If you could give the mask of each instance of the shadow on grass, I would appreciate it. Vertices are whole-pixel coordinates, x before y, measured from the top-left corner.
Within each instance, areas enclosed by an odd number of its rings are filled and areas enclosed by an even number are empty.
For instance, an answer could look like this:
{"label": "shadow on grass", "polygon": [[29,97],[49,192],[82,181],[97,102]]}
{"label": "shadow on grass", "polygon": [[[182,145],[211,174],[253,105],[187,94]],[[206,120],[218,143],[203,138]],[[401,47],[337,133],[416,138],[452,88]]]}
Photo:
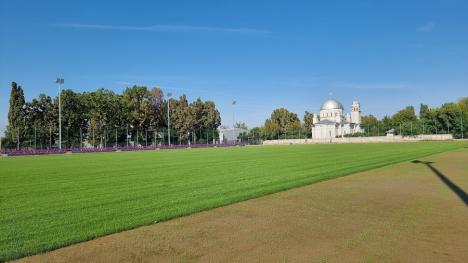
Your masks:
{"label": "shadow on grass", "polygon": [[417,164],[424,164],[432,170],[444,184],[450,188],[465,204],[467,207],[468,205],[468,196],[466,192],[461,188],[454,183],[441,172],[435,168],[432,164],[434,163],[432,162],[416,160],[415,160],[411,162]]}

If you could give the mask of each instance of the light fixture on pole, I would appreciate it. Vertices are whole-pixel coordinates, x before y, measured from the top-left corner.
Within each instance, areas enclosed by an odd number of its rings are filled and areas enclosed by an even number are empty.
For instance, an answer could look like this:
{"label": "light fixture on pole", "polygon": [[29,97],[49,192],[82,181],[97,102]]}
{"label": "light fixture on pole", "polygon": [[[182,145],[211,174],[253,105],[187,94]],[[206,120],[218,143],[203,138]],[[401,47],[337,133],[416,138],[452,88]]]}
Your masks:
{"label": "light fixture on pole", "polygon": [[168,143],[169,147],[171,145],[170,136],[170,98],[172,97],[172,93],[170,92],[167,94],[168,100],[167,114],[168,118]]}
{"label": "light fixture on pole", "polygon": [[62,149],[62,142],[61,125],[61,88],[64,83],[64,79],[62,78],[57,78],[55,83],[59,85],[59,99],[58,97],[59,103],[59,149]]}

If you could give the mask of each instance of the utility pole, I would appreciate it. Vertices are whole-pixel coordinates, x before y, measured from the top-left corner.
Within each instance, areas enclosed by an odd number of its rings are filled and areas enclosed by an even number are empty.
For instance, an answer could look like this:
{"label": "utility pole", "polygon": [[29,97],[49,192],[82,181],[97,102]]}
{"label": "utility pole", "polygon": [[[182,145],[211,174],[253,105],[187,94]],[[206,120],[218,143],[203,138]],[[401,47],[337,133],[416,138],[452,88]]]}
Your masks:
{"label": "utility pole", "polygon": [[117,127],[115,130],[115,148],[117,149],[118,148],[117,143],[118,145],[117,138]]}
{"label": "utility pole", "polygon": [[235,120],[235,111],[234,106],[236,105],[236,101],[235,100],[232,102],[233,108],[233,130],[235,127],[235,123],[236,125]]}
{"label": "utility pole", "polygon": [[35,144],[34,145],[35,147],[33,148],[37,149],[36,136],[36,125],[34,128],[34,138]]}
{"label": "utility pole", "polygon": [[463,126],[463,119],[461,116],[461,121],[460,119],[461,122],[461,126],[460,124],[461,128],[461,138],[464,139]]}
{"label": "utility pole", "polygon": [[167,114],[168,118],[168,143],[169,147],[171,145],[170,136],[170,98],[172,97],[172,93],[170,92],[167,94],[168,100]]}
{"label": "utility pole", "polygon": [[64,79],[62,78],[57,78],[56,82],[59,86],[59,120],[59,148],[61,151],[62,147],[62,142],[61,125],[61,88],[64,83]]}

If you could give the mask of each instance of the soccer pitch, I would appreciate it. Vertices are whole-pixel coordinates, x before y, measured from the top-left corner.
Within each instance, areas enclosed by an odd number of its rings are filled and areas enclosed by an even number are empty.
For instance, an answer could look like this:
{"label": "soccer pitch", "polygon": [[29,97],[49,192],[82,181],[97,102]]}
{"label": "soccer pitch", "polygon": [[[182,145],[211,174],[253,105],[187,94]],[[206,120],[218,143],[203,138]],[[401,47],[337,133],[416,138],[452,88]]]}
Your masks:
{"label": "soccer pitch", "polygon": [[0,261],[13,259],[53,249],[107,234],[184,215],[283,190],[378,167],[467,146],[467,143],[453,142],[420,142],[413,143],[320,145],[245,147],[132,152],[62,155],[58,156],[35,156],[4,158],[0,159]]}

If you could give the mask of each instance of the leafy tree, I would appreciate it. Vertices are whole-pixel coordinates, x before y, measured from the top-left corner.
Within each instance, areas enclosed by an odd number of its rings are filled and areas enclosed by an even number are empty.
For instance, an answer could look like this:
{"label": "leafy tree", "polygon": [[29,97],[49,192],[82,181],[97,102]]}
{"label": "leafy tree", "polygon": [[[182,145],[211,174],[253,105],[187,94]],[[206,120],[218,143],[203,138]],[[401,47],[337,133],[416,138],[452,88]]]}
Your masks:
{"label": "leafy tree", "polygon": [[25,101],[23,89],[15,82],[11,82],[11,90],[9,103],[8,122],[8,126],[6,132],[6,137],[7,139],[5,143],[8,147],[15,147],[18,140],[23,141],[25,133],[25,127],[23,107],[25,106]]}
{"label": "leafy tree", "polygon": [[191,133],[195,124],[192,110],[189,104],[185,95],[181,95],[178,101],[175,101],[175,105],[171,119],[173,126],[177,131],[177,136],[182,140],[188,140]]}
{"label": "leafy tree", "polygon": [[30,110],[28,111],[30,121],[29,123],[30,137],[30,141],[33,142],[34,141],[35,146],[42,148],[45,147],[50,147],[55,144],[56,134],[56,128],[58,120],[58,113],[53,102],[51,97],[41,93],[38,98],[34,98],[25,108]]}
{"label": "leafy tree", "polygon": [[379,121],[382,132],[382,134],[384,134],[392,129],[394,129],[391,117],[387,116],[384,116],[382,120]]}
{"label": "leafy tree", "polygon": [[268,140],[275,139],[279,138],[281,130],[279,124],[270,119],[267,119],[264,124],[263,128],[262,129],[263,138]]}
{"label": "leafy tree", "polygon": [[415,113],[414,107],[412,106],[407,106],[406,108],[399,111],[395,114],[392,117],[392,121],[394,128],[395,126],[395,131],[397,134],[408,135],[418,133],[416,129],[417,128],[419,123],[417,122],[419,121]]}
{"label": "leafy tree", "polygon": [[11,91],[9,104],[10,108],[9,109],[8,118],[9,126],[13,128],[18,128],[19,126],[20,120],[22,116],[22,110],[25,103],[24,93],[22,87],[16,84],[18,83],[12,81],[11,86]]}
{"label": "leafy tree", "polygon": [[191,126],[190,131],[195,133],[194,138],[195,136],[194,140],[196,141],[197,131],[199,135],[205,128],[205,125],[207,122],[206,118],[208,117],[204,114],[204,103],[200,98],[196,98],[198,99],[196,100],[190,104],[191,117],[193,118],[192,128]]}
{"label": "leafy tree", "polygon": [[307,111],[306,110],[303,119],[303,128],[305,132],[306,137],[311,137],[312,133],[312,129],[314,114]]}
{"label": "leafy tree", "polygon": [[102,88],[94,92],[83,94],[83,98],[86,102],[88,109],[87,115],[88,119],[88,127],[82,127],[82,132],[87,133],[88,141],[94,144],[98,141],[101,146],[106,146],[109,137],[115,128],[122,126],[125,116],[122,116],[123,112],[122,111],[123,106],[121,97],[112,91]]}
{"label": "leafy tree", "polygon": [[[64,147],[80,146],[81,135],[80,131],[88,125],[88,107],[86,103],[85,98],[82,94],[73,92],[71,89],[64,89],[61,93],[61,102],[62,110],[61,108],[62,118],[62,142]],[[56,100],[57,108],[58,106],[58,97]]]}
{"label": "leafy tree", "polygon": [[370,114],[372,115],[362,116],[361,121],[362,128],[364,129],[364,133],[369,136],[377,136],[383,133],[380,129],[380,123],[377,118],[374,115]]}
{"label": "leafy tree", "polygon": [[150,92],[150,113],[151,111],[150,118],[150,127],[156,129],[159,127],[162,127],[166,125],[165,119],[166,107],[164,99],[164,95],[163,91],[159,88],[157,87],[153,87]]}
{"label": "leafy tree", "polygon": [[216,129],[221,125],[221,120],[220,113],[217,109],[215,103],[212,101],[207,101],[204,103],[203,112],[204,117],[205,116],[204,121],[205,119],[204,127],[211,130]]}
{"label": "leafy tree", "polygon": [[425,119],[429,119],[430,117],[430,108],[425,104],[421,104],[420,106],[420,110],[419,117],[421,120]]}
{"label": "leafy tree", "polygon": [[287,109],[283,108],[278,108],[280,109],[276,109],[272,112],[270,120],[278,126],[281,134],[285,134],[291,129],[296,129],[300,128],[300,121],[296,114],[288,111]]}
{"label": "leafy tree", "polygon": [[147,127],[149,123],[150,116],[150,104],[151,94],[148,90],[146,86],[136,86],[128,87],[124,90],[122,99],[127,115],[127,122],[134,127]]}
{"label": "leafy tree", "polygon": [[263,133],[262,128],[258,127],[253,127],[255,128],[250,129],[248,133],[242,134],[243,135],[238,138],[242,140],[240,141],[247,141],[251,144],[260,144],[263,138],[262,133]]}

